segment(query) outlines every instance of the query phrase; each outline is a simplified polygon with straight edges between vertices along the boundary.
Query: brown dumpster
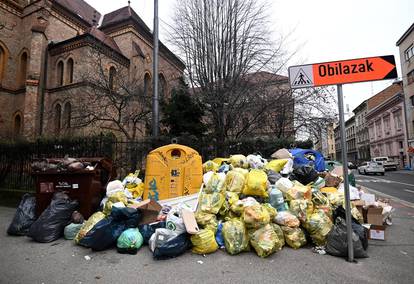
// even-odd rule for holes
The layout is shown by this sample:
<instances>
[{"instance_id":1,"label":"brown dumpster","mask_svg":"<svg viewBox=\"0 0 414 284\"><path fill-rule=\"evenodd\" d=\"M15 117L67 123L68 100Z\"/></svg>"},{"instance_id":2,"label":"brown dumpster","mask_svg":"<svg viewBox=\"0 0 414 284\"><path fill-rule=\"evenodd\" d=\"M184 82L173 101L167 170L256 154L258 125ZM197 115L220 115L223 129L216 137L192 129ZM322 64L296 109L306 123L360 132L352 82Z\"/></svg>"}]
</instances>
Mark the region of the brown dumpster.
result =
<instances>
[{"instance_id":1,"label":"brown dumpster","mask_svg":"<svg viewBox=\"0 0 414 284\"><path fill-rule=\"evenodd\" d=\"M91 215L98 210L100 202L105 195L107 182L115 178L116 173L112 165L112 161L105 158L78 158L77 161L84 162L88 162L95 167L93 170L83 169L72 171L58 171L55 169L31 172L35 179L36 189L36 214L39 216L49 205L52 197L54 193L59 191L67 193L70 198L79 202L80 206L79 210L86 220ZM60 159L50 159L56 162Z\"/></svg>"}]
</instances>

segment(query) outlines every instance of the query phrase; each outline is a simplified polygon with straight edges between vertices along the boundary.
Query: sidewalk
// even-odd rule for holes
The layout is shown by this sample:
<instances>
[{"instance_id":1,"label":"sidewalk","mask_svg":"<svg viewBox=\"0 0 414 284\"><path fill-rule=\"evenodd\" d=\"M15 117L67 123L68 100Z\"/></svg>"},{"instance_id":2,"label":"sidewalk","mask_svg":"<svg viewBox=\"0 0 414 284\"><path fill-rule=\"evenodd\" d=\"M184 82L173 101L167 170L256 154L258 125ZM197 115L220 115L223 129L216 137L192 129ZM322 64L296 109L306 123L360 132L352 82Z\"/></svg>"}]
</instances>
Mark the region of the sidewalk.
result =
<instances>
[{"instance_id":1,"label":"sidewalk","mask_svg":"<svg viewBox=\"0 0 414 284\"><path fill-rule=\"evenodd\" d=\"M148 247L142 247L136 255L120 255L113 249L101 252L95 252L76 245L71 241L60 239L52 243L43 244L32 242L28 237L10 237L6 235L6 229L14 213L12 208L0 207L0 236L2 263L0 270L0 283L177 283L227 283L232 282L249 283L256 282L272 283L276 282L285 283L411 283L414 276L414 209L397 202L391 202L396 209L393 219L394 224L387 228L386 235L387 241L369 241L368 259L359 259L357 263L349 263L343 259L325 255L320 255L313 253L310 246L296 250L285 247L279 252L265 259L261 259L252 252L232 256L220 251L205 257L188 252L184 255L175 259L160 261L154 261ZM86 255L90 256L92 260L85 260Z\"/></svg>"}]
</instances>

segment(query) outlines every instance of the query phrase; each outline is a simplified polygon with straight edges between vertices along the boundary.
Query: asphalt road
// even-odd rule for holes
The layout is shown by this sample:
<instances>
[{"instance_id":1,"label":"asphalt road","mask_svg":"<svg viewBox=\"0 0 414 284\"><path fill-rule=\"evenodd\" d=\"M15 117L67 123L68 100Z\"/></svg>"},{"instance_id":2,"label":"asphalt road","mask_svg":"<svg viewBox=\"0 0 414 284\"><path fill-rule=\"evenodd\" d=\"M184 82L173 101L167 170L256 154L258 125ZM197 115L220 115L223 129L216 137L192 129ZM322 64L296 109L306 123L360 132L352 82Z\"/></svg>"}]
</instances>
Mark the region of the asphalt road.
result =
<instances>
[{"instance_id":1,"label":"asphalt road","mask_svg":"<svg viewBox=\"0 0 414 284\"><path fill-rule=\"evenodd\" d=\"M400 199L414 204L414 172L402 171L387 171L384 176L374 175L360 175L356 172L354 173L355 175L357 185L362 185L375 190Z\"/></svg>"}]
</instances>

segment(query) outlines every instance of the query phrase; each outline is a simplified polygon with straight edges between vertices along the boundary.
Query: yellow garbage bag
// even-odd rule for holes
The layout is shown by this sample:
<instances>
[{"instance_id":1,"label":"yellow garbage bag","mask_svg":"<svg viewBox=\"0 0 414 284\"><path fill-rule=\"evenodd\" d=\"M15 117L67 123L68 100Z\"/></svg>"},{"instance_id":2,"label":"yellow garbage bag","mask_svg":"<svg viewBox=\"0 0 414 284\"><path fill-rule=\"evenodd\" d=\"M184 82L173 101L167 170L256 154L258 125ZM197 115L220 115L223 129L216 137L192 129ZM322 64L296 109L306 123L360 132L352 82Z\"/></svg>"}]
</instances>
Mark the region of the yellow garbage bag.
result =
<instances>
[{"instance_id":1,"label":"yellow garbage bag","mask_svg":"<svg viewBox=\"0 0 414 284\"><path fill-rule=\"evenodd\" d=\"M267 163L265 167L265 169L275 171L273 172L279 173L281 171L288 161L288 159L275 159L277 160L272 160Z\"/></svg>"},{"instance_id":2,"label":"yellow garbage bag","mask_svg":"<svg viewBox=\"0 0 414 284\"><path fill-rule=\"evenodd\" d=\"M246 179L249 172L249 170L243 168L235 167L237 168L233 168L232 171L242 173L245 178Z\"/></svg>"},{"instance_id":3,"label":"yellow garbage bag","mask_svg":"<svg viewBox=\"0 0 414 284\"><path fill-rule=\"evenodd\" d=\"M229 160L229 161L233 167L238 167L246 169L249 167L246 156L239 154L237 155L232 155Z\"/></svg>"},{"instance_id":4,"label":"yellow garbage bag","mask_svg":"<svg viewBox=\"0 0 414 284\"><path fill-rule=\"evenodd\" d=\"M242 221L237 219L232 220L228 221L223 224L222 233L225 245L226 250L229 254L234 255L249 249L249 239L247 231L245 225Z\"/></svg>"},{"instance_id":5,"label":"yellow garbage bag","mask_svg":"<svg viewBox=\"0 0 414 284\"><path fill-rule=\"evenodd\" d=\"M286 243L291 247L295 249L298 249L303 246L307 243L305 235L302 229L300 228L293 228L285 226L281 226L282 230L283 231Z\"/></svg>"},{"instance_id":6,"label":"yellow garbage bag","mask_svg":"<svg viewBox=\"0 0 414 284\"><path fill-rule=\"evenodd\" d=\"M327 197L332 207L336 208L337 207L343 204L345 200L344 199L344 194L342 193L337 192L335 193L329 193L328 192Z\"/></svg>"},{"instance_id":7,"label":"yellow garbage bag","mask_svg":"<svg viewBox=\"0 0 414 284\"><path fill-rule=\"evenodd\" d=\"M311 216L307 219L305 224L304 226L305 228L309 233L314 243L319 246L322 246L326 245L327 240L327 236L331 229L333 225L332 222L329 217L325 214L323 210L315 210Z\"/></svg>"},{"instance_id":8,"label":"yellow garbage bag","mask_svg":"<svg viewBox=\"0 0 414 284\"><path fill-rule=\"evenodd\" d=\"M217 214L223 205L223 204L225 200L224 195L220 193L215 192L211 194L203 193L201 195L201 199L199 204L200 208L201 211L207 213Z\"/></svg>"},{"instance_id":9,"label":"yellow garbage bag","mask_svg":"<svg viewBox=\"0 0 414 284\"><path fill-rule=\"evenodd\" d=\"M281 211L280 213L279 211L274 221L278 224L282 226L294 227L298 227L300 226L300 222L298 218L294 215L288 211Z\"/></svg>"},{"instance_id":10,"label":"yellow garbage bag","mask_svg":"<svg viewBox=\"0 0 414 284\"><path fill-rule=\"evenodd\" d=\"M219 168L220 167L219 164L218 164L213 161L209 160L204 163L203 163L202 167L203 169L203 173L206 173L210 171L217 172L217 171Z\"/></svg>"},{"instance_id":11,"label":"yellow garbage bag","mask_svg":"<svg viewBox=\"0 0 414 284\"><path fill-rule=\"evenodd\" d=\"M90 216L88 220L85 222L84 223L81 228L77 234L74 239L75 243L77 244L79 243L81 239L83 239L90 230L100 221L106 217L104 213L99 211Z\"/></svg>"},{"instance_id":12,"label":"yellow garbage bag","mask_svg":"<svg viewBox=\"0 0 414 284\"><path fill-rule=\"evenodd\" d=\"M272 223L271 224L271 225L273 229L277 235L282 247L285 245L285 241L284 234L281 228L278 224Z\"/></svg>"},{"instance_id":13,"label":"yellow garbage bag","mask_svg":"<svg viewBox=\"0 0 414 284\"><path fill-rule=\"evenodd\" d=\"M232 170L227 173L224 183L224 190L227 191L241 193L244 187L245 181L245 176L241 173L237 171Z\"/></svg>"},{"instance_id":14,"label":"yellow garbage bag","mask_svg":"<svg viewBox=\"0 0 414 284\"><path fill-rule=\"evenodd\" d=\"M311 201L304 199L298 199L296 200L291 200L289 208L291 213L297 217L302 224L305 223L306 219L313 213L314 207L312 201Z\"/></svg>"},{"instance_id":15,"label":"yellow garbage bag","mask_svg":"<svg viewBox=\"0 0 414 284\"><path fill-rule=\"evenodd\" d=\"M351 215L359 222L362 224L363 222L364 224L363 216L359 210L355 207L352 207L351 211Z\"/></svg>"},{"instance_id":16,"label":"yellow garbage bag","mask_svg":"<svg viewBox=\"0 0 414 284\"><path fill-rule=\"evenodd\" d=\"M262 205L258 204L256 205L248 206L244 208L243 215L243 220L246 225L247 228L252 228L256 229L265 225L269 223L270 221L270 216L268 212Z\"/></svg>"},{"instance_id":17,"label":"yellow garbage bag","mask_svg":"<svg viewBox=\"0 0 414 284\"><path fill-rule=\"evenodd\" d=\"M129 192L131 192L132 195L134 199L136 199L140 197L142 197L142 195L144 191L144 183L140 182L142 183L136 184L133 188L132 185L127 185L126 187Z\"/></svg>"},{"instance_id":18,"label":"yellow garbage bag","mask_svg":"<svg viewBox=\"0 0 414 284\"><path fill-rule=\"evenodd\" d=\"M211 230L207 229L203 229L198 232L198 233L191 236L191 241L193 245L192 252L198 254L207 254L215 252L218 248L218 245L215 239L215 233Z\"/></svg>"},{"instance_id":19,"label":"yellow garbage bag","mask_svg":"<svg viewBox=\"0 0 414 284\"><path fill-rule=\"evenodd\" d=\"M333 187L324 187L319 190L323 193L336 193L338 191L337 188Z\"/></svg>"},{"instance_id":20,"label":"yellow garbage bag","mask_svg":"<svg viewBox=\"0 0 414 284\"><path fill-rule=\"evenodd\" d=\"M196 211L195 216L196 221L199 226L204 229L208 228L215 232L217 231L218 223L217 218L215 214L200 212L202 211Z\"/></svg>"},{"instance_id":21,"label":"yellow garbage bag","mask_svg":"<svg viewBox=\"0 0 414 284\"><path fill-rule=\"evenodd\" d=\"M215 158L211 161L215 163L220 167L223 163L229 163L229 159L227 158Z\"/></svg>"},{"instance_id":22,"label":"yellow garbage bag","mask_svg":"<svg viewBox=\"0 0 414 284\"><path fill-rule=\"evenodd\" d=\"M245 185L243 189L243 194L245 195L258 196L267 198L268 197L267 186L267 182L268 182L266 173L263 170L253 169L248 173Z\"/></svg>"},{"instance_id":23,"label":"yellow garbage bag","mask_svg":"<svg viewBox=\"0 0 414 284\"><path fill-rule=\"evenodd\" d=\"M131 193L134 199L141 197L143 193L144 189L144 184L140 178L138 178L139 172L139 171L134 172L136 173L130 173L123 179L122 183L124 187L125 188Z\"/></svg>"},{"instance_id":24,"label":"yellow garbage bag","mask_svg":"<svg viewBox=\"0 0 414 284\"><path fill-rule=\"evenodd\" d=\"M266 209L269 214L271 222L273 220L274 220L277 215L277 211L272 205L268 203L266 203L262 204L263 208Z\"/></svg>"},{"instance_id":25,"label":"yellow garbage bag","mask_svg":"<svg viewBox=\"0 0 414 284\"><path fill-rule=\"evenodd\" d=\"M302 185L302 184L296 181L293 184L295 185L287 191L284 195L286 200L289 201L291 201L297 199L304 199L311 200L312 196L312 194L311 187L309 186Z\"/></svg>"},{"instance_id":26,"label":"yellow garbage bag","mask_svg":"<svg viewBox=\"0 0 414 284\"><path fill-rule=\"evenodd\" d=\"M108 216L111 212L113 204L120 202L126 205L128 204L128 200L124 192L117 192L111 195L110 196L104 205L103 209L103 213Z\"/></svg>"},{"instance_id":27,"label":"yellow garbage bag","mask_svg":"<svg viewBox=\"0 0 414 284\"><path fill-rule=\"evenodd\" d=\"M213 193L215 192L224 193L224 187L223 187L226 176L224 173L213 173L207 183L204 189L204 192L207 193Z\"/></svg>"},{"instance_id":28,"label":"yellow garbage bag","mask_svg":"<svg viewBox=\"0 0 414 284\"><path fill-rule=\"evenodd\" d=\"M258 256L262 257L266 257L281 249L282 245L276 233L271 225L268 224L263 227L255 231L251 235L250 243L255 250Z\"/></svg>"}]
</instances>

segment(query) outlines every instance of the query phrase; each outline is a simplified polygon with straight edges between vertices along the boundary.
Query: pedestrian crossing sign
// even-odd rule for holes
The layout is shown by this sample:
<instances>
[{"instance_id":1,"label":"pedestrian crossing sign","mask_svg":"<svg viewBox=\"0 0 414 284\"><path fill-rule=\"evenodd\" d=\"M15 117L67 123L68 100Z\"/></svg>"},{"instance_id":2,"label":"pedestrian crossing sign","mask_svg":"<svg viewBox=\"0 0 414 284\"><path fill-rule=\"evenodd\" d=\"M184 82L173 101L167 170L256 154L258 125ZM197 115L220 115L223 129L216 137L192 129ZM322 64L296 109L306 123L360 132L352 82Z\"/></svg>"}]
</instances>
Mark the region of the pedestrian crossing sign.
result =
<instances>
[{"instance_id":1,"label":"pedestrian crossing sign","mask_svg":"<svg viewBox=\"0 0 414 284\"><path fill-rule=\"evenodd\" d=\"M289 75L291 88L299 88L310 87L314 86L313 79L313 74L312 65L305 65L301 66L293 67L289 68Z\"/></svg>"}]
</instances>

